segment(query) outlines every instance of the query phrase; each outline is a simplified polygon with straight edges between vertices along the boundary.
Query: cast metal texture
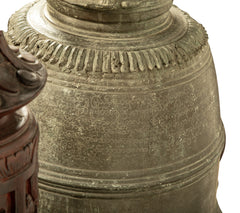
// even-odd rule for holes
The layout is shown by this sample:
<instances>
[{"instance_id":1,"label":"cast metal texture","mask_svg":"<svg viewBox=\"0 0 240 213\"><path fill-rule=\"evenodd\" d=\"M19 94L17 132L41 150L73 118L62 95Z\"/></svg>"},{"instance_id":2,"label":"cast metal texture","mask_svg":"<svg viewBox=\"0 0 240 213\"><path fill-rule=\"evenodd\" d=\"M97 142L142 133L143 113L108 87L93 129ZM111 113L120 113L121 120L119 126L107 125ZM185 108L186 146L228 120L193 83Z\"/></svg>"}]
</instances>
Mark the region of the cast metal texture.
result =
<instances>
[{"instance_id":1,"label":"cast metal texture","mask_svg":"<svg viewBox=\"0 0 240 213\"><path fill-rule=\"evenodd\" d=\"M41 0L25 6L11 17L9 24L8 38L13 43L32 53L47 66L49 74L48 84L38 100L31 105L37 113L41 129L39 186L41 198L40 203L40 212L63 213L67 212L94 213L137 213L216 213L220 211L216 199L219 160L223 152L225 141L225 135L220 116L218 90L214 65L208 42L208 38L204 28L187 14L172 4L172 0L130 1L111 0L107 1L79 0Z\"/></svg>"},{"instance_id":2,"label":"cast metal texture","mask_svg":"<svg viewBox=\"0 0 240 213\"><path fill-rule=\"evenodd\" d=\"M31 112L24 106L29 102L36 97L46 82L46 71L42 65L30 54L16 47L9 47L3 35L3 31L0 31L0 213L32 213L37 212L38 198L38 182L37 177L38 169L37 154L39 135L38 126Z\"/></svg>"}]
</instances>

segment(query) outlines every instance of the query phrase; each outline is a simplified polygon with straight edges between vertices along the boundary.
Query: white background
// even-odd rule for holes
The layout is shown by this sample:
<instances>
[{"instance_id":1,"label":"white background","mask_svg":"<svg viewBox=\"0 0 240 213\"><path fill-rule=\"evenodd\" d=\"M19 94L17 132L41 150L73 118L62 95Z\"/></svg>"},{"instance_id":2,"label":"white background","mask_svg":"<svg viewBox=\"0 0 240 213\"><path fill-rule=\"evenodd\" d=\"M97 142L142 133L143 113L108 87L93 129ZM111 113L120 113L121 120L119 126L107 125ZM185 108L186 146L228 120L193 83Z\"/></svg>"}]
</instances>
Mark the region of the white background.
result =
<instances>
[{"instance_id":1,"label":"white background","mask_svg":"<svg viewBox=\"0 0 240 213\"><path fill-rule=\"evenodd\" d=\"M225 125L227 137L227 144L224 156L220 165L218 200L223 213L240 213L240 146L239 144L240 134L240 63L240 9L238 6L238 0L175 0L174 3L182 9L188 12L191 16L204 25L208 32L209 36L209 41L214 58L217 72L219 87L222 119ZM8 19L13 12L19 9L25 4L33 1L29 0L1 0L0 5L0 29L6 31Z\"/></svg>"}]
</instances>

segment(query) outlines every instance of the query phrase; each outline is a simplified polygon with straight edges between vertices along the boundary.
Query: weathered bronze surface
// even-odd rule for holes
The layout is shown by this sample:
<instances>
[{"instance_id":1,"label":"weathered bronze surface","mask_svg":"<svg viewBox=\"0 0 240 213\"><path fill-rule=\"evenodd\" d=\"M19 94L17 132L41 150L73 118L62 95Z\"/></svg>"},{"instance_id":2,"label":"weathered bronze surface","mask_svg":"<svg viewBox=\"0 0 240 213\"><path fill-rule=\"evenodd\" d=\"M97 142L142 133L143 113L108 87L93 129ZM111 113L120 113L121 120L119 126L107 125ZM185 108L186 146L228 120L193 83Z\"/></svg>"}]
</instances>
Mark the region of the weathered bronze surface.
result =
<instances>
[{"instance_id":1,"label":"weathered bronze surface","mask_svg":"<svg viewBox=\"0 0 240 213\"><path fill-rule=\"evenodd\" d=\"M37 177L38 169L37 154L39 135L38 126L32 114L25 105L37 96L40 91L43 87L46 81L46 71L43 66L28 53L16 47L9 47L3 35L3 31L0 31L0 213L32 213L37 212L38 198L38 182Z\"/></svg>"},{"instance_id":2,"label":"weathered bronze surface","mask_svg":"<svg viewBox=\"0 0 240 213\"><path fill-rule=\"evenodd\" d=\"M41 129L39 187L40 185L40 212L75 213L127 213L216 213L220 211L216 199L219 160L224 149L225 137L223 126L220 118L218 92L215 70L206 32L203 27L184 12L172 4L172 0L107 0L103 1L85 0L41 0L23 7L10 18L8 35L10 41L35 55L46 64L49 72L49 79L45 91L32 105L38 116Z\"/></svg>"}]
</instances>

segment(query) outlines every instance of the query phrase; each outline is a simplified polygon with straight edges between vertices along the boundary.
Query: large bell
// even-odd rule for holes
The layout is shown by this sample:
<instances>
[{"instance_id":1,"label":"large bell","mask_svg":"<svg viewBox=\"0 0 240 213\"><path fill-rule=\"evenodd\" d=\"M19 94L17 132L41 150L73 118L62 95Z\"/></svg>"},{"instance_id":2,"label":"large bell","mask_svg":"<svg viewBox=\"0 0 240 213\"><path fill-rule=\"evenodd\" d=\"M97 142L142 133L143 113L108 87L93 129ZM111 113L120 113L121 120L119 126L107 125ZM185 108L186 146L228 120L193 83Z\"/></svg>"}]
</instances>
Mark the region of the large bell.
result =
<instances>
[{"instance_id":1,"label":"large bell","mask_svg":"<svg viewBox=\"0 0 240 213\"><path fill-rule=\"evenodd\" d=\"M62 213L215 213L220 212L216 199L219 160L223 152L225 140L224 129L220 117L218 91L215 70L206 32L204 28L183 11L172 5L172 0L46 0L41 0L25 6L11 17L8 32L9 40L35 55L47 66L49 75L48 84L38 100L32 106L40 122L41 136L39 155L40 161L39 181L40 193L40 213Z\"/></svg>"}]
</instances>

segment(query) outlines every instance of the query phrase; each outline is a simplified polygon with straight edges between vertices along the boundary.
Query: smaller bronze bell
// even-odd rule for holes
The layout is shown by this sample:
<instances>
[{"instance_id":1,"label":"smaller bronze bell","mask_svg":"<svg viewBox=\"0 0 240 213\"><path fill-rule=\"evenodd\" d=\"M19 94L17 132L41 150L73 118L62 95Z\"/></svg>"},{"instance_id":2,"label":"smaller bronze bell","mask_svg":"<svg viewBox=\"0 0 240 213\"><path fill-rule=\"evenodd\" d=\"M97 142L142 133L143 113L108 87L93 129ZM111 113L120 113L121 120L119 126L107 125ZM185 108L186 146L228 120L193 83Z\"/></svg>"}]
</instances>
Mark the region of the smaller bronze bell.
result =
<instances>
[{"instance_id":1,"label":"smaller bronze bell","mask_svg":"<svg viewBox=\"0 0 240 213\"><path fill-rule=\"evenodd\" d=\"M9 47L5 39L2 31L0 31L0 213L30 213L37 212L38 200L38 183L37 179L38 167L37 155L39 135L38 125L33 115L25 105L36 97L45 84L47 75L44 67L30 54L16 47Z\"/></svg>"}]
</instances>

